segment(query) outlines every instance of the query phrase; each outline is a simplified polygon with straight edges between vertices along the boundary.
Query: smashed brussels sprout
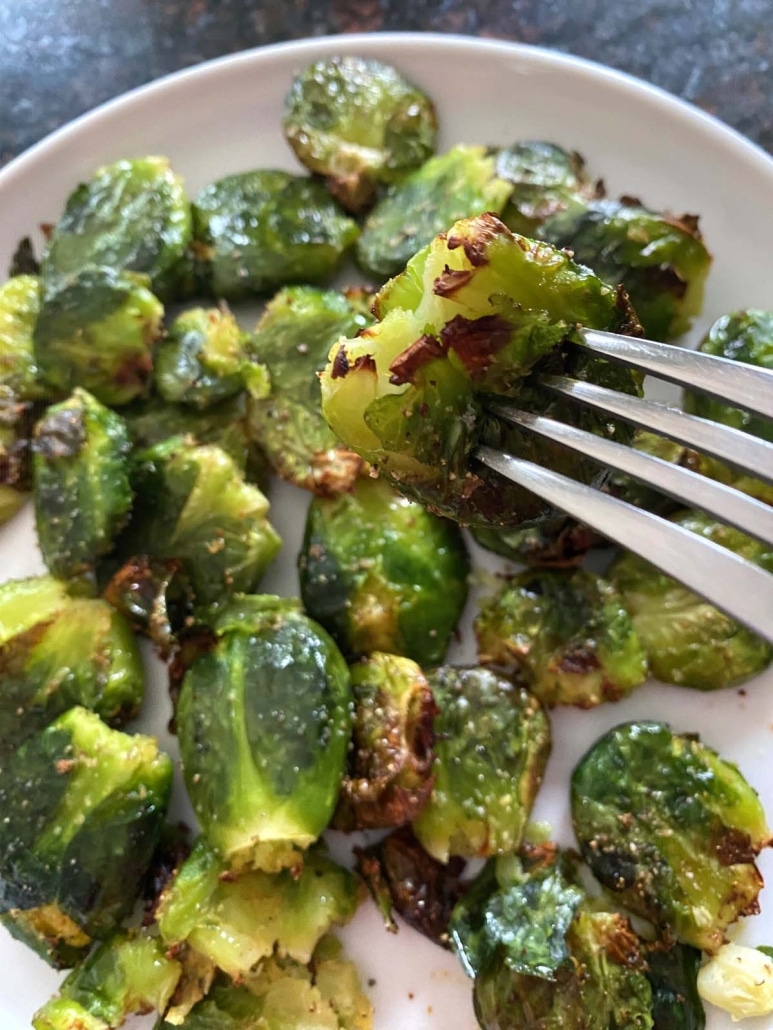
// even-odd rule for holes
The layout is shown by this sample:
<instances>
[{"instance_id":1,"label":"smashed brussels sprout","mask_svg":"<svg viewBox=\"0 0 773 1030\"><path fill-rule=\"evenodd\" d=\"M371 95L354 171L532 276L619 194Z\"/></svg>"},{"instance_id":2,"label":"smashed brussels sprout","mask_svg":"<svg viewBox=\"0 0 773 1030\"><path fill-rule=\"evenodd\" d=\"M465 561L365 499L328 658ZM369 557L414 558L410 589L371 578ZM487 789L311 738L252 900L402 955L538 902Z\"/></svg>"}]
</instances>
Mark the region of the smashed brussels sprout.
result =
<instances>
[{"instance_id":1,"label":"smashed brussels sprout","mask_svg":"<svg viewBox=\"0 0 773 1030\"><path fill-rule=\"evenodd\" d=\"M239 980L273 954L305 963L310 960L316 944L331 926L345 923L354 915L359 899L359 886L355 875L316 851L306 852L301 869L269 873L254 869L235 875L201 837L162 896L157 912L160 933L167 946L173 949L185 943L235 980Z\"/></svg>"},{"instance_id":2,"label":"smashed brussels sprout","mask_svg":"<svg viewBox=\"0 0 773 1030\"><path fill-rule=\"evenodd\" d=\"M163 311L161 303L147 287L142 277L105 268L88 267L72 276L56 281L45 289L34 331L35 357L42 381L47 390L64 396L80 385L106 405L122 405L141 395L145 390L152 370L152 347L161 334Z\"/></svg>"},{"instance_id":3,"label":"smashed brussels sprout","mask_svg":"<svg viewBox=\"0 0 773 1030\"><path fill-rule=\"evenodd\" d=\"M585 709L624 697L647 678L647 665L644 652L619 594L606 580L586 570L567 571L526 571L507 581L491 598L483 601L474 624L480 662L515 669L523 683L548 707L569 703Z\"/></svg>"},{"instance_id":4,"label":"smashed brussels sprout","mask_svg":"<svg viewBox=\"0 0 773 1030\"><path fill-rule=\"evenodd\" d=\"M241 596L226 605L213 622L216 644L194 654L184 677L177 707L177 724L186 785L204 835L231 864L253 865L270 870L298 862L297 848L306 848L323 832L332 817L342 779L351 729L351 690L349 672L340 652L324 630L301 613L295 601L268 596Z\"/></svg>"},{"instance_id":5,"label":"smashed brussels sprout","mask_svg":"<svg viewBox=\"0 0 773 1030\"><path fill-rule=\"evenodd\" d=\"M646 654L651 675L664 682L702 690L714 690L741 682L760 672L770 663L773 651L768 643L670 577L633 553L625 552L616 558L606 573L619 592ZM768 570L773 572L773 550L736 530L716 522L701 512L687 510L672 517L677 524L729 549Z\"/></svg>"},{"instance_id":6,"label":"smashed brussels sprout","mask_svg":"<svg viewBox=\"0 0 773 1030\"><path fill-rule=\"evenodd\" d=\"M497 176L495 159L483 147L460 145L431 159L392 187L367 217L356 246L356 260L364 271L380 282L402 271L410 259L436 236L458 220L488 212L501 213L513 187Z\"/></svg>"},{"instance_id":7,"label":"smashed brussels sprout","mask_svg":"<svg viewBox=\"0 0 773 1030\"><path fill-rule=\"evenodd\" d=\"M154 383L159 396L167 402L183 404L201 410L234 396L245 388L254 396L263 397L268 394L270 384L266 368L251 360L249 353L249 336L241 330L233 314L224 305L218 308L196 308L183 312L172 323L167 333L157 347L154 362Z\"/></svg>"},{"instance_id":8,"label":"smashed brussels sprout","mask_svg":"<svg viewBox=\"0 0 773 1030\"><path fill-rule=\"evenodd\" d=\"M433 786L433 724L437 709L431 689L418 664L406 658L377 652L351 668L354 703L354 728L347 769L333 823L334 828L347 831L400 826L411 821L426 803Z\"/></svg>"},{"instance_id":9,"label":"smashed brussels sprout","mask_svg":"<svg viewBox=\"0 0 773 1030\"><path fill-rule=\"evenodd\" d=\"M599 481L599 468L522 431L507 429L485 412L486 394L496 393L515 398L520 405L540 413L560 415L566 406L534 382L529 373L553 372L573 375L631 393L638 390L637 376L561 344L572 339L578 321L592 328L636 331L625 297L553 247L513 235L495 216L488 214L458 222L413 258L406 269L378 293L373 306L379 321L355 337L335 344L322 377L323 413L340 438L404 491L436 511L472 525L516 525L543 517L553 510L534 495L487 471L471 469L471 457L478 443L489 443L586 481ZM626 441L631 434L595 415L579 412L569 403L568 419L588 429Z\"/></svg>"},{"instance_id":10,"label":"smashed brussels sprout","mask_svg":"<svg viewBox=\"0 0 773 1030\"><path fill-rule=\"evenodd\" d=\"M41 271L46 282L77 275L92 266L101 266L119 272L136 272L147 276L154 292L167 299L179 289L192 232L191 210L181 179L173 172L166 157L151 157L118 161L99 169L70 195L63 214L51 232L42 260Z\"/></svg>"},{"instance_id":11,"label":"smashed brussels sprout","mask_svg":"<svg viewBox=\"0 0 773 1030\"><path fill-rule=\"evenodd\" d=\"M70 965L92 938L104 939L112 935L132 909L159 837L171 789L172 763L153 738L126 734L108 728L95 713L74 706L21 746L0 767L0 809L5 814L0 824L0 908L3 924L54 965Z\"/></svg>"},{"instance_id":12,"label":"smashed brussels sprout","mask_svg":"<svg viewBox=\"0 0 773 1030\"><path fill-rule=\"evenodd\" d=\"M771 839L759 798L737 768L693 736L675 734L663 723L641 722L619 725L594 744L577 765L572 777L571 794L573 824L583 855L598 879L634 912L646 918L678 940L713 954L725 940L725 930L742 915L757 912L762 879L754 860Z\"/></svg>"},{"instance_id":13,"label":"smashed brussels sprout","mask_svg":"<svg viewBox=\"0 0 773 1030\"><path fill-rule=\"evenodd\" d=\"M511 230L525 236L533 237L541 224L549 217L559 212L603 195L603 188L600 183L592 183L586 171L584 159L576 152L568 151L553 143L538 140L520 142L497 151L496 170L499 177L513 184L512 192L501 217Z\"/></svg>"},{"instance_id":14,"label":"smashed brussels sprout","mask_svg":"<svg viewBox=\"0 0 773 1030\"><path fill-rule=\"evenodd\" d=\"M424 162L434 153L437 125L435 109L430 99L392 67L381 62L354 56L337 56L314 62L295 77L285 100L284 134L299 160L312 172L324 176L329 190L348 211L359 212L372 205L378 184L395 182Z\"/></svg>"},{"instance_id":15,"label":"smashed brussels sprout","mask_svg":"<svg viewBox=\"0 0 773 1030\"><path fill-rule=\"evenodd\" d=\"M129 474L130 439L125 423L119 414L104 406L85 390L77 388L68 400L48 408L35 428L33 448L34 494L36 531L43 558L49 571L60 579L75 581L85 590L94 589L97 564L100 558L111 550L120 531L128 520L133 498Z\"/></svg>"},{"instance_id":16,"label":"smashed brussels sprout","mask_svg":"<svg viewBox=\"0 0 773 1030\"><path fill-rule=\"evenodd\" d=\"M13 750L74 704L91 709L112 726L121 725L137 713L144 693L144 672L136 640L124 618L102 599L75 599L67 595L65 584L47 576L0 583L0 755Z\"/></svg>"},{"instance_id":17,"label":"smashed brussels sprout","mask_svg":"<svg viewBox=\"0 0 773 1030\"><path fill-rule=\"evenodd\" d=\"M307 612L330 632L346 655L354 657L381 651L409 657L423 666L442 662L467 597L469 564L465 545L458 527L426 511L420 505L396 493L385 481L369 479L358 480L352 492L331 498L314 497L309 508L303 545L299 558L300 591Z\"/></svg>"},{"instance_id":18,"label":"smashed brussels sprout","mask_svg":"<svg viewBox=\"0 0 773 1030\"><path fill-rule=\"evenodd\" d=\"M559 248L569 248L577 262L590 267L605 282L624 285L646 336L656 340L671 341L686 332L701 309L705 282L710 268L711 258L698 227L698 218L690 215L677 216L651 211L629 197L618 200L595 200L582 207L571 207L548 218L539 229L538 235Z\"/></svg>"},{"instance_id":19,"label":"smashed brussels sprout","mask_svg":"<svg viewBox=\"0 0 773 1030\"><path fill-rule=\"evenodd\" d=\"M190 584L195 602L205 606L216 604L237 593L254 589L280 548L280 539L267 519L268 501L258 488L246 482L231 458L216 445L198 445L188 437L173 437L135 455L131 484L142 501L119 545L120 552L128 560L145 554L155 561L178 561Z\"/></svg>"},{"instance_id":20,"label":"smashed brussels sprout","mask_svg":"<svg viewBox=\"0 0 773 1030\"><path fill-rule=\"evenodd\" d=\"M21 275L10 279L0 287L0 385L8 388L20 400L32 400L40 398L44 393L38 379L38 372L34 356L33 333L40 306L40 284L37 276Z\"/></svg>"},{"instance_id":21,"label":"smashed brussels sprout","mask_svg":"<svg viewBox=\"0 0 773 1030\"><path fill-rule=\"evenodd\" d=\"M359 294L347 294L305 286L283 289L268 303L255 329L253 348L256 356L268 369L271 384L270 393L265 399L255 399L250 406L250 429L268 457L275 473L299 486L324 496L350 489L362 466L362 459L340 444L321 414L321 393L318 373L324 368L330 348L339 337L355 335L372 321Z\"/></svg>"},{"instance_id":22,"label":"smashed brussels sprout","mask_svg":"<svg viewBox=\"0 0 773 1030\"><path fill-rule=\"evenodd\" d=\"M166 1010L182 975L182 966L175 958L167 955L161 941L144 931L119 934L99 945L64 981L58 994L34 1014L32 1025L35 1030L113 1030L122 1026L126 1018L133 1013L162 1012Z\"/></svg>"},{"instance_id":23,"label":"smashed brussels sprout","mask_svg":"<svg viewBox=\"0 0 773 1030\"><path fill-rule=\"evenodd\" d=\"M548 719L538 700L506 678L483 668L456 668L448 666L437 669L428 676L439 710L435 723L435 784L429 800L412 825L419 842L435 858L445 863L451 855L486 857L515 850L520 844L545 768L550 748L550 729Z\"/></svg>"},{"instance_id":24,"label":"smashed brussels sprout","mask_svg":"<svg viewBox=\"0 0 773 1030\"><path fill-rule=\"evenodd\" d=\"M215 296L229 300L245 298L292 282L319 283L331 278L345 252L355 241L359 233L356 223L345 215L331 198L322 182L281 171L263 170L230 175L204 188L196 198L193 206L195 245L202 282Z\"/></svg>"}]
</instances>

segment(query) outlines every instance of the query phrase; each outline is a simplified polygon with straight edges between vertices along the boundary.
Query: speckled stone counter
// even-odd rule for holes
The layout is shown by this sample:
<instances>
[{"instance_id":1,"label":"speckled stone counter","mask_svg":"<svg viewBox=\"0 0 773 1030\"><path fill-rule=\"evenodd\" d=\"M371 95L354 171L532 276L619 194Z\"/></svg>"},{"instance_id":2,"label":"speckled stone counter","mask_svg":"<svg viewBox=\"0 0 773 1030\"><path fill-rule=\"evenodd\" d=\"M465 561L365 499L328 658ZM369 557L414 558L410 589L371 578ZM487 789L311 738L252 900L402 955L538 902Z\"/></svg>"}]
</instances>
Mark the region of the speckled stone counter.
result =
<instances>
[{"instance_id":1,"label":"speckled stone counter","mask_svg":"<svg viewBox=\"0 0 773 1030\"><path fill-rule=\"evenodd\" d=\"M712 113L773 152L773 31L770 26L771 0L550 0L333 0L270 0L17 0L0 2L0 165L6 162L59 126L100 103L158 77L215 57L274 42L335 33L393 31L450 32L519 41L570 53L621 69L658 85Z\"/></svg>"}]
</instances>

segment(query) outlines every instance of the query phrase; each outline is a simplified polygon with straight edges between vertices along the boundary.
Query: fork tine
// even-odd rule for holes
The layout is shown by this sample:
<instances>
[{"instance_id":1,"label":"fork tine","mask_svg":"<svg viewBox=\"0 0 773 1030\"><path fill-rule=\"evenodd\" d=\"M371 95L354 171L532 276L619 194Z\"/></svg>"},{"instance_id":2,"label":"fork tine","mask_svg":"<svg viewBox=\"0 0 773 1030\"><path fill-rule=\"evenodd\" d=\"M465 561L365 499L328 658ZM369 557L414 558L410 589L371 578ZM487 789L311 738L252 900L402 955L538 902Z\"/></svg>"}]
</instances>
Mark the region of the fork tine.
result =
<instances>
[{"instance_id":1,"label":"fork tine","mask_svg":"<svg viewBox=\"0 0 773 1030\"><path fill-rule=\"evenodd\" d=\"M773 546L773 507L690 470L608 439L546 417L522 411L501 402L489 404L489 410L498 417L526 428L590 457L603 464L640 479L676 500L709 513L764 542Z\"/></svg>"},{"instance_id":2,"label":"fork tine","mask_svg":"<svg viewBox=\"0 0 773 1030\"><path fill-rule=\"evenodd\" d=\"M706 452L745 470L755 477L773 483L773 444L734 428L689 414L661 403L618 392L586 382L559 376L542 376L539 382L553 391L621 418L643 428L651 430L688 445L702 452Z\"/></svg>"},{"instance_id":3,"label":"fork tine","mask_svg":"<svg viewBox=\"0 0 773 1030\"><path fill-rule=\"evenodd\" d=\"M587 348L610 359L644 371L661 378L732 403L744 409L773 419L773 371L746 364L730 359L647 340L622 337L603 331L583 329L581 335Z\"/></svg>"},{"instance_id":4,"label":"fork tine","mask_svg":"<svg viewBox=\"0 0 773 1030\"><path fill-rule=\"evenodd\" d=\"M599 532L607 538L640 555L667 574L672 576L771 643L773 637L773 576L744 559L712 542L658 516L530 462L481 446L476 449L474 456L490 468L531 491Z\"/></svg>"}]
</instances>

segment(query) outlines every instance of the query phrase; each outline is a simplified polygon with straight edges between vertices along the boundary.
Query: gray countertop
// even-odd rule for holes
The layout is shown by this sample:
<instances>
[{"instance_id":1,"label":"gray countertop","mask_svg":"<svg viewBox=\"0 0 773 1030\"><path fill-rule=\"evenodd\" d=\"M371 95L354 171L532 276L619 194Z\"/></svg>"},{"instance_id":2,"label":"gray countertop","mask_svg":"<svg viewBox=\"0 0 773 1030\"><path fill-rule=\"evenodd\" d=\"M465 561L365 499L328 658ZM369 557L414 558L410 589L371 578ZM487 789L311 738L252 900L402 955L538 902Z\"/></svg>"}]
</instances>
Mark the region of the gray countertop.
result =
<instances>
[{"instance_id":1,"label":"gray countertop","mask_svg":"<svg viewBox=\"0 0 773 1030\"><path fill-rule=\"evenodd\" d=\"M630 73L655 84L705 109L773 153L773 37L770 0L582 0L434 0L352 0L264 2L253 0L46 0L0 0L0 164L4 163L59 126L100 103L165 74L225 54L265 44L310 36L367 31L429 31L458 33L525 42L585 57Z\"/></svg>"}]
</instances>

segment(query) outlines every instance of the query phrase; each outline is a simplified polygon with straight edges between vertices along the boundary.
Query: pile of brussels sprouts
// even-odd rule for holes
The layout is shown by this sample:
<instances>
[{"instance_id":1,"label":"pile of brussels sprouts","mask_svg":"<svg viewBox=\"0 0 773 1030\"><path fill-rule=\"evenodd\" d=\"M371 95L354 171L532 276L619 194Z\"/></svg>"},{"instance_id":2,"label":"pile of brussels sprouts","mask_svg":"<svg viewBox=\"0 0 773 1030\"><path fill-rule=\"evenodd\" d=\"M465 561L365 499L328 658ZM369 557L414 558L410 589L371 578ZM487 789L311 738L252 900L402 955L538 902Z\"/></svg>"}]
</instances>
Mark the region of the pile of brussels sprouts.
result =
<instances>
[{"instance_id":1,"label":"pile of brussels sprouts","mask_svg":"<svg viewBox=\"0 0 773 1030\"><path fill-rule=\"evenodd\" d=\"M537 376L560 371L638 393L638 377L577 350L577 325L674 340L698 312L710 259L694 218L655 213L630 198L607 199L577 155L538 141L498 149L460 145L435 155L436 115L430 99L384 64L348 57L317 62L297 76L286 99L285 137L311 176L261 169L221 178L189 202L179 177L163 157L129 158L100 169L72 193L38 260L24 240L0 296L0 520L9 521L31 496L46 575L0 585L0 922L56 968L72 969L57 995L32 1018L37 1030L112 1030L131 1013L156 1011L159 1029L368 1030L373 1009L331 928L349 920L368 889L392 930L396 914L459 957L471 978L481 1028L700 1028L705 1022L698 986L701 952L721 956L730 924L756 909L762 881L754 859L771 838L758 797L737 769L695 738L656 722L623 723L597 742L577 765L570 788L577 852L535 838L528 821L551 748L549 707L594 705L624 697L649 676L705 691L743 681L771 662L769 646L634 555L618 554L603 577L578 565L599 540L528 493L473 467L470 454L481 441L503 446L665 512L665 500L493 420L486 405L496 395L624 439L628 431L544 393ZM200 828L196 837L168 819L173 764L154 739L131 731L146 688L140 639L167 664L185 785ZM260 594L260 582L281 546L266 495L275 474L312 494L298 559L299 599ZM501 581L475 619L479 666L443 664L468 595L469 549L460 523L485 547L529 567ZM702 348L752 363L773 364L773 314L749 311L720 320ZM694 452L641 433L633 443L770 501L770 488ZM773 569L773 552L695 512L673 512L679 523ZM320 838L328 828L357 832L356 873L332 861ZM770 427L690 397L690 409L770 438ZM332 290L328 283L349 253L373 286ZM228 305L256 296L266 303L256 327L246 331Z\"/></svg>"}]
</instances>

